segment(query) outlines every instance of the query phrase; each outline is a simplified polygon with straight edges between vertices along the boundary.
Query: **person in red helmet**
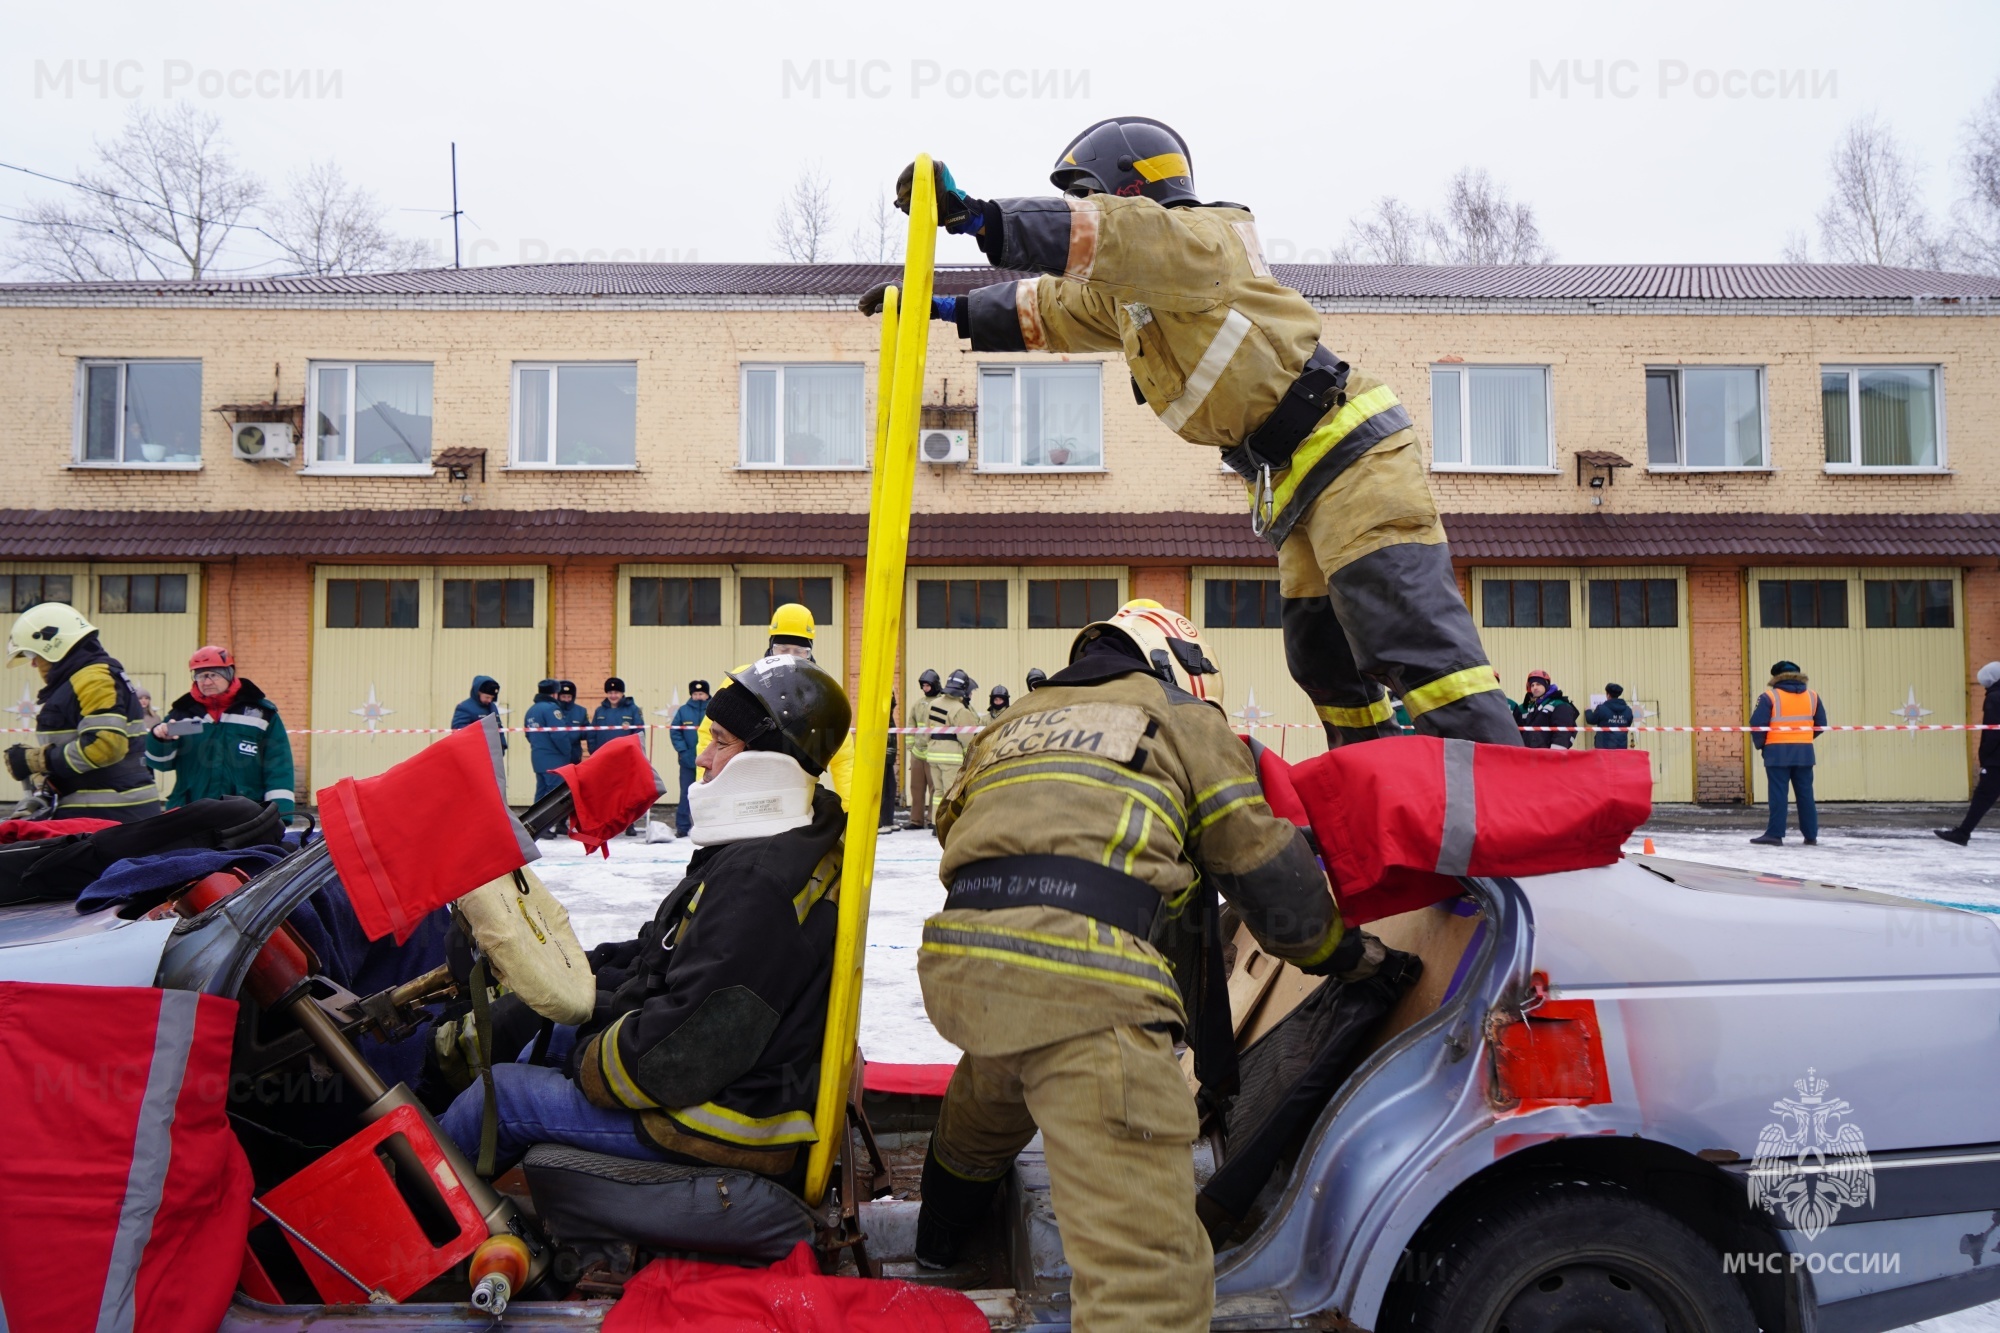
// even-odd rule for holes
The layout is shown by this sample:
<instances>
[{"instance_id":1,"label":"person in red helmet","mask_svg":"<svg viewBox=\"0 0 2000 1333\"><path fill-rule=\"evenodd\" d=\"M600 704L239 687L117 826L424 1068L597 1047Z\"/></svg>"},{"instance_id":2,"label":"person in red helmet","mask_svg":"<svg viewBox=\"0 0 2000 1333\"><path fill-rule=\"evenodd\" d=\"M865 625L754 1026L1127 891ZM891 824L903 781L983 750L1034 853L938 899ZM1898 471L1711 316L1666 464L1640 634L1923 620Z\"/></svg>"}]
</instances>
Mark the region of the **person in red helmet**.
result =
<instances>
[{"instance_id":1,"label":"person in red helmet","mask_svg":"<svg viewBox=\"0 0 2000 1333\"><path fill-rule=\"evenodd\" d=\"M233 655L225 646L205 645L188 660L193 687L173 704L164 720L153 728L145 755L146 764L157 772L176 774L166 808L177 808L195 800L237 796L277 805L280 815L289 820L295 808L294 763L290 742L277 708L255 683L239 675Z\"/></svg>"},{"instance_id":2,"label":"person in red helmet","mask_svg":"<svg viewBox=\"0 0 2000 1333\"><path fill-rule=\"evenodd\" d=\"M1528 674L1524 698L1518 710L1519 725L1523 728L1522 743L1529 748L1573 748L1576 732L1563 730L1531 730L1535 728L1575 728L1579 711L1554 682L1546 670L1536 669Z\"/></svg>"}]
</instances>

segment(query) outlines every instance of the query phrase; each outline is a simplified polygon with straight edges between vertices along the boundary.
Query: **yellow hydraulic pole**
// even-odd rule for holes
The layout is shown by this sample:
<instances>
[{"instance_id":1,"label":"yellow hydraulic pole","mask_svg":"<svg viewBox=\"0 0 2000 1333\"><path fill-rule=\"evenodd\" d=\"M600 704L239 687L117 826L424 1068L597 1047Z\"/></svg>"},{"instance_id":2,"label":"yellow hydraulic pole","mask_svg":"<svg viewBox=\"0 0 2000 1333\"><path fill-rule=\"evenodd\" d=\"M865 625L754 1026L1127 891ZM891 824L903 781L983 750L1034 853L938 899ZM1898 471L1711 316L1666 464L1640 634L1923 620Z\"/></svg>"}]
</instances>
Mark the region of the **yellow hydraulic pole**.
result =
<instances>
[{"instance_id":1,"label":"yellow hydraulic pole","mask_svg":"<svg viewBox=\"0 0 2000 1333\"><path fill-rule=\"evenodd\" d=\"M845 1113L858 1033L868 910L879 825L879 810L901 615L920 416L927 355L936 229L936 204L931 159L920 154L915 163L904 279L900 294L893 289L882 315L883 360L878 391L877 438L865 580L860 687L854 710L857 731L840 888L838 928L815 1118L816 1137L808 1161L805 1198L815 1206L825 1195L835 1157L844 1142Z\"/></svg>"}]
</instances>

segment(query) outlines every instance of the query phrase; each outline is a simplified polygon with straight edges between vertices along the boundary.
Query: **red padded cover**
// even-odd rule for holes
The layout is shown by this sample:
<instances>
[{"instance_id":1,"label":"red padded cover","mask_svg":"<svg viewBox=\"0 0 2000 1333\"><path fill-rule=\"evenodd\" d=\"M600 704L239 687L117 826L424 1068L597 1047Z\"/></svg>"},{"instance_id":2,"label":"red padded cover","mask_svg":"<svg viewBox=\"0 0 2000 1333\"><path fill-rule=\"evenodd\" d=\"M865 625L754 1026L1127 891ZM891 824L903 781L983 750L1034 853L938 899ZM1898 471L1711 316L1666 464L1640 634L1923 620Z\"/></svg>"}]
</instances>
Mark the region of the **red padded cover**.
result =
<instances>
[{"instance_id":1,"label":"red padded cover","mask_svg":"<svg viewBox=\"0 0 2000 1333\"><path fill-rule=\"evenodd\" d=\"M713 1333L988 1333L989 1325L977 1306L961 1292L897 1280L823 1276L807 1243L801 1242L785 1260L761 1270L679 1259L657 1259L630 1281L602 1324L603 1333L669 1333L675 1329Z\"/></svg>"}]
</instances>

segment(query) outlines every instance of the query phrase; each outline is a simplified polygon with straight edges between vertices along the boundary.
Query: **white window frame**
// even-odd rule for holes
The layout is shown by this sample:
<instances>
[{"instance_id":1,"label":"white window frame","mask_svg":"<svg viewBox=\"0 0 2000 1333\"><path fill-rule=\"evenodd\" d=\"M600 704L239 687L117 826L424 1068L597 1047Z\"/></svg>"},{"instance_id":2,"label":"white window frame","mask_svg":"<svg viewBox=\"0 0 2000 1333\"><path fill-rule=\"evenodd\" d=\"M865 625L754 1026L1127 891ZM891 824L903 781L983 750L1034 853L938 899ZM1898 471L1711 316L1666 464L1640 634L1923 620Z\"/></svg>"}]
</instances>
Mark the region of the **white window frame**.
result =
<instances>
[{"instance_id":1,"label":"white window frame","mask_svg":"<svg viewBox=\"0 0 2000 1333\"><path fill-rule=\"evenodd\" d=\"M1427 367L1427 381L1438 371L1456 372L1459 384L1460 455L1469 460L1471 419L1470 396L1470 372L1476 370L1532 370L1541 372L1544 392L1546 434L1544 463L1523 465L1480 464L1468 461L1442 462L1437 460L1435 394L1433 389L1431 469L1436 472L1483 473L1526 475L1557 475L1560 470L1555 465L1556 449L1553 398L1553 377L1550 365L1531 363L1491 363L1435 362Z\"/></svg>"},{"instance_id":2,"label":"white window frame","mask_svg":"<svg viewBox=\"0 0 2000 1333\"><path fill-rule=\"evenodd\" d=\"M1834 463L1826 461L1823 416L1821 459L1824 471L1831 474L1938 475L1950 473L1945 422L1945 390L1943 365L1936 363L1849 362L1824 364L1820 368L1821 374L1844 373L1848 381L1849 440L1851 452L1858 458L1862 450L1860 431L1860 407L1857 377L1862 372L1877 370L1929 370L1933 377L1933 393L1938 460L1936 464L1918 465L1869 465L1858 462Z\"/></svg>"},{"instance_id":3,"label":"white window frame","mask_svg":"<svg viewBox=\"0 0 2000 1333\"><path fill-rule=\"evenodd\" d=\"M1103 461L1107 444L1104 427L1103 360L1083 360L1052 364L1045 364L1031 361L983 362L976 367L976 419L981 423L976 471L986 473L1077 475L1109 472L1108 465ZM1021 370L1057 368L1057 364L1073 368L1088 367L1096 371L1096 408L1099 432L1099 463L1095 465L1046 464L1032 465L1004 462L990 462L985 432L983 395L988 371L1009 371L1013 397L1013 419L1016 424L1017 438L1009 442L1011 451L1017 459L1021 450L1018 432L1021 419Z\"/></svg>"},{"instance_id":4,"label":"white window frame","mask_svg":"<svg viewBox=\"0 0 2000 1333\"><path fill-rule=\"evenodd\" d=\"M739 363L739 390L738 407L739 429L737 469L756 471L799 471L866 472L870 467L873 414L870 409L866 363L850 361L746 361ZM785 374L789 368L811 369L848 368L857 369L861 381L862 461L856 464L794 464L784 461L784 426ZM771 462L750 462L747 457L747 384L750 371L778 371L778 379L774 405L777 459Z\"/></svg>"},{"instance_id":5,"label":"white window frame","mask_svg":"<svg viewBox=\"0 0 2000 1333\"><path fill-rule=\"evenodd\" d=\"M559 411L559 370L565 367L629 367L633 369L636 392L637 360L565 360L561 361L526 361L514 363L511 376L509 470L578 472L601 471L637 471L637 429L635 413L634 462L615 464L566 464L555 461L553 457L556 447L556 423ZM551 458L543 462L521 461L521 407L520 376L523 371L545 371L549 373L549 435Z\"/></svg>"},{"instance_id":6,"label":"white window frame","mask_svg":"<svg viewBox=\"0 0 2000 1333\"><path fill-rule=\"evenodd\" d=\"M123 458L127 367L134 365L157 364L192 365L196 367L198 381L203 369L202 359L185 357L87 357L78 360L73 409L73 448L71 466L76 468L189 472L202 470L203 439L198 419L196 436L197 456L193 462L151 462L141 459L127 461ZM114 416L116 435L113 460L94 460L85 458L88 428L88 380L91 367L118 367L118 392Z\"/></svg>"},{"instance_id":7,"label":"white window frame","mask_svg":"<svg viewBox=\"0 0 2000 1333\"><path fill-rule=\"evenodd\" d=\"M387 476L430 477L436 472L435 464L430 461L407 464L355 464L350 461L322 461L317 458L317 433L320 371L342 369L347 373L346 444L351 460L357 369L362 366L421 366L431 370L433 378L433 435L436 421L435 363L430 361L376 360L315 360L308 361L303 439L298 446L304 457L299 470L302 475Z\"/></svg>"},{"instance_id":8,"label":"white window frame","mask_svg":"<svg viewBox=\"0 0 2000 1333\"><path fill-rule=\"evenodd\" d=\"M1645 403L1641 402L1642 431L1647 457L1647 471L1661 473L1763 473L1776 472L1772 454L1770 408L1767 366L1736 363L1673 363L1644 365L1645 375L1671 371L1676 377L1676 445L1678 461L1672 465L1651 462L1649 424L1645 422ZM1691 465L1686 463L1686 409L1685 372L1690 371L1749 370L1756 372L1759 406L1761 463L1753 465Z\"/></svg>"}]
</instances>

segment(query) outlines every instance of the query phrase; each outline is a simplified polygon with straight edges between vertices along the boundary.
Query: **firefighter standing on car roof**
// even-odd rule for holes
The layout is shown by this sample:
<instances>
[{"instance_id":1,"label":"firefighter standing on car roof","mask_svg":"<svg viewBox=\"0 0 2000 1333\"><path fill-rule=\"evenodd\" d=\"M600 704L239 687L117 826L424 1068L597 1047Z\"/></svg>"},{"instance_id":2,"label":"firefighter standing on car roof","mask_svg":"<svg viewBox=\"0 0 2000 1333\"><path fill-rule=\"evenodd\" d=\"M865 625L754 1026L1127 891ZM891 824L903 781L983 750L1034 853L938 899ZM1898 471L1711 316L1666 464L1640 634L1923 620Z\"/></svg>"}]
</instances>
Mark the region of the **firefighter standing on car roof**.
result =
<instances>
[{"instance_id":1,"label":"firefighter standing on car roof","mask_svg":"<svg viewBox=\"0 0 2000 1333\"><path fill-rule=\"evenodd\" d=\"M966 746L984 721L970 704L978 683L961 668L953 671L944 683L942 693L929 701L925 723L933 729L926 744L932 805L942 802L959 776Z\"/></svg>"},{"instance_id":2,"label":"firefighter standing on car roof","mask_svg":"<svg viewBox=\"0 0 2000 1333\"><path fill-rule=\"evenodd\" d=\"M931 703L941 694L942 680L934 669L926 668L919 677L919 693L910 706L906 725L913 730L907 735L909 762L909 804L908 827L915 829L927 828L930 822L929 735L926 730Z\"/></svg>"},{"instance_id":3,"label":"firefighter standing on car roof","mask_svg":"<svg viewBox=\"0 0 2000 1333\"><path fill-rule=\"evenodd\" d=\"M1175 973L1149 939L1164 910L1178 922L1200 912L1220 963L1213 895L1219 889L1270 952L1316 975L1369 976L1392 954L1360 930L1345 931L1314 852L1300 830L1268 809L1249 752L1220 708L1221 682L1192 623L1143 599L1078 633L1068 665L972 743L962 778L938 812L946 906L925 923L919 968L927 1011L938 1032L965 1051L949 1084L923 1170L916 1257L933 1268L950 1266L965 1235L980 1223L1015 1156L1040 1129L1079 1330L1206 1330L1213 1303L1212 1247L1197 1215L1190 1143L1198 1131L1196 1108L1173 1049L1188 1023ZM1233 1051L1225 986L1220 991L1219 1047L1196 1041L1197 1060Z\"/></svg>"},{"instance_id":4,"label":"firefighter standing on car roof","mask_svg":"<svg viewBox=\"0 0 2000 1333\"><path fill-rule=\"evenodd\" d=\"M1091 125L1061 153L1051 178L1065 197L983 200L963 194L944 165L936 164L939 224L954 234L971 234L995 266L1048 274L933 299L933 317L951 321L977 352L1123 352L1136 393L1168 428L1192 443L1214 446L1249 485L1253 526L1278 552L1287 663L1336 745L1397 734L1384 684L1402 698L1418 732L1512 745L1520 742L1456 582L1414 428L1394 391L1344 362L1318 342L1322 320L1305 298L1271 276L1248 209L1196 198L1185 141L1159 121L1127 116ZM865 314L881 310L880 286L861 298ZM898 205L908 211L911 168L898 183Z\"/></svg>"},{"instance_id":5,"label":"firefighter standing on car roof","mask_svg":"<svg viewBox=\"0 0 2000 1333\"><path fill-rule=\"evenodd\" d=\"M120 663L103 649L96 627L74 608L64 603L43 603L25 610L15 621L8 640L8 662L30 655L42 679L34 744L11 744L4 753L8 772L25 785L39 776L53 793L55 818L93 817L129 823L162 812L159 787L143 760L141 744L149 726L136 687Z\"/></svg>"},{"instance_id":6,"label":"firefighter standing on car roof","mask_svg":"<svg viewBox=\"0 0 2000 1333\"><path fill-rule=\"evenodd\" d=\"M786 603L775 608L768 631L765 655L796 656L817 663L813 650L816 637L816 624L810 609L800 603ZM827 780L844 805L850 788L854 756L853 736L851 732L826 767ZM710 725L705 716L697 733L697 755L707 752L710 737ZM736 667L736 674L748 670L749 663Z\"/></svg>"}]
</instances>

